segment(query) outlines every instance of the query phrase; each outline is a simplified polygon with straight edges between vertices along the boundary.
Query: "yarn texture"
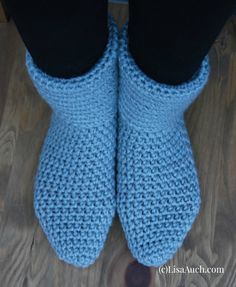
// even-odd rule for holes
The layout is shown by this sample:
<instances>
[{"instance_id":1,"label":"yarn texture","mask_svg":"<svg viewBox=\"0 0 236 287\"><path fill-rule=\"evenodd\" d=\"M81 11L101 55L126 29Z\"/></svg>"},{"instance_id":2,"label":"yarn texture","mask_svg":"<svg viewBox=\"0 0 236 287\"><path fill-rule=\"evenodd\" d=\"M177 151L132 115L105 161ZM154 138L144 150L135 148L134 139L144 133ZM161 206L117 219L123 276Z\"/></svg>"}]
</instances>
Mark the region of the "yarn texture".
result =
<instances>
[{"instance_id":1,"label":"yarn texture","mask_svg":"<svg viewBox=\"0 0 236 287\"><path fill-rule=\"evenodd\" d=\"M209 64L206 56L199 70L190 81L176 86L161 84L147 77L138 67L128 50L127 31L127 26L121 36L119 54L120 82L119 87L119 125L118 168L118 185L117 206L119 215L129 247L134 257L141 263L148 266L160 266L172 257L181 245L192 225L199 211L200 199L199 184L191 147L184 121L184 112L201 92L207 81L209 73Z\"/></svg>"},{"instance_id":2,"label":"yarn texture","mask_svg":"<svg viewBox=\"0 0 236 287\"><path fill-rule=\"evenodd\" d=\"M52 110L51 122L42 150L35 182L35 191L34 202L35 212L44 231L53 248L61 260L79 267L87 267L95 261L103 247L115 212L115 177L114 173L116 145L117 75L117 52L118 44L117 29L114 23L110 18L109 30L110 36L103 56L97 64L87 73L82 76L69 79L54 78L42 72L34 63L28 52L26 56L26 63L30 77L42 98L51 106Z\"/></svg>"}]
</instances>

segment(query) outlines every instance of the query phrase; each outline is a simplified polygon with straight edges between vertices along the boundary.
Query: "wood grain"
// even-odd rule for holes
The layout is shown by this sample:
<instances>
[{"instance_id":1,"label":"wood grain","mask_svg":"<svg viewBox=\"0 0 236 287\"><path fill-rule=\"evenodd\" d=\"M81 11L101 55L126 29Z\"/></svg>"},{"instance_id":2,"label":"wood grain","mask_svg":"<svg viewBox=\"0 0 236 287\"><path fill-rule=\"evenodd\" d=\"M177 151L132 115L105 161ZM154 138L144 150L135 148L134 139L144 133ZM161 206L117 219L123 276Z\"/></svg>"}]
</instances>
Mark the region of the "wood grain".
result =
<instances>
[{"instance_id":1,"label":"wood grain","mask_svg":"<svg viewBox=\"0 0 236 287\"><path fill-rule=\"evenodd\" d=\"M182 247L166 265L189 266L224 267L224 274L159 274L158 269L145 267L134 261L128 249L118 218L116 217L102 254L94 265L84 270L76 268L59 261L52 250L34 215L33 206L33 180L41 146L49 124L50 110L38 95L28 77L24 65L24 46L12 22L0 25L0 287L7 287L129 287L187 287L192 286L203 287L207 286L236 287L236 149L236 22L236 18L232 18L228 23L215 43L210 54L212 69L210 80L203 93L188 111L186 117L200 178L202 193L202 205L200 214ZM121 27L127 16L127 6L114 4L109 7Z\"/></svg>"}]
</instances>

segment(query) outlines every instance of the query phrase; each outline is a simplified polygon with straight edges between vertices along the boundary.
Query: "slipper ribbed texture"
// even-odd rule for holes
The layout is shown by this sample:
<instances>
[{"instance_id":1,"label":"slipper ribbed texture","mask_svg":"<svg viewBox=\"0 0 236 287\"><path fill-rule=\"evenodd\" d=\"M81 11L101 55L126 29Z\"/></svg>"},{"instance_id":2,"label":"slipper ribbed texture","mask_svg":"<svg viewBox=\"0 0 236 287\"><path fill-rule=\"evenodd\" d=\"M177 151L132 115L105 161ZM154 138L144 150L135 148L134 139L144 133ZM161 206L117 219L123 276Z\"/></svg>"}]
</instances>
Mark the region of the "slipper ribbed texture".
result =
<instances>
[{"instance_id":1,"label":"slipper ribbed texture","mask_svg":"<svg viewBox=\"0 0 236 287\"><path fill-rule=\"evenodd\" d=\"M29 54L26 55L26 62L29 74L40 95L52 107L52 115L50 127L43 146L36 178L34 204L36 214L43 229L59 258L75 266L86 267L94 262L102 249L115 212L114 162L116 146L116 118L117 78L117 30L115 24L110 19L110 37L104 55L96 65L85 75L69 79L61 79L48 76L37 68Z\"/></svg>"},{"instance_id":2,"label":"slipper ribbed texture","mask_svg":"<svg viewBox=\"0 0 236 287\"><path fill-rule=\"evenodd\" d=\"M119 128L118 165L118 212L131 251L134 257L141 263L148 266L160 266L170 259L181 245L195 218L199 211L200 201L198 180L189 139L184 121L184 112L200 93L207 81L209 72L209 65L207 57L203 62L199 70L190 81L177 86L172 86L158 83L146 76L137 66L129 53L125 28L120 41L119 62L120 69Z\"/></svg>"}]
</instances>

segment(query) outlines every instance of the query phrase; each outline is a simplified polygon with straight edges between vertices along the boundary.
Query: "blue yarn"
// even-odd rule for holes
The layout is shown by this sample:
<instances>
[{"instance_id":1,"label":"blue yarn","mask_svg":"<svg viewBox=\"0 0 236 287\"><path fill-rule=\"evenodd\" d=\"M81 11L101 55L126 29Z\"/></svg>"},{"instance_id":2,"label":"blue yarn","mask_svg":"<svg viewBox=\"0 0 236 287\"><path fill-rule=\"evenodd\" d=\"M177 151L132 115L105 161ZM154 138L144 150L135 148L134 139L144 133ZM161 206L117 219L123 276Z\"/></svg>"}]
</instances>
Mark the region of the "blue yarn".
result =
<instances>
[{"instance_id":1,"label":"blue yarn","mask_svg":"<svg viewBox=\"0 0 236 287\"><path fill-rule=\"evenodd\" d=\"M147 77L138 67L128 51L127 35L127 28L125 28L121 37L119 55L120 78L119 105L119 135L118 158L118 185L117 206L119 215L129 247L134 257L141 263L148 266L160 266L173 256L182 243L193 223L199 211L200 205L200 196L198 179L190 143L184 120L184 112L200 93L208 80L209 70L209 64L207 56L203 61L199 70L190 81L176 86L161 84Z\"/></svg>"},{"instance_id":2,"label":"blue yarn","mask_svg":"<svg viewBox=\"0 0 236 287\"><path fill-rule=\"evenodd\" d=\"M110 36L106 49L102 58L89 72L82 76L69 79L61 79L52 77L44 73L36 67L29 53L26 56L26 64L31 78L40 95L52 107L52 116L50 126L43 147L36 177L34 202L35 212L43 229L56 253L60 259L75 266L86 267L94 262L102 249L115 212L115 194L114 163L116 147L116 118L117 78L117 50L118 46L117 29L112 19L110 25Z\"/></svg>"}]
</instances>

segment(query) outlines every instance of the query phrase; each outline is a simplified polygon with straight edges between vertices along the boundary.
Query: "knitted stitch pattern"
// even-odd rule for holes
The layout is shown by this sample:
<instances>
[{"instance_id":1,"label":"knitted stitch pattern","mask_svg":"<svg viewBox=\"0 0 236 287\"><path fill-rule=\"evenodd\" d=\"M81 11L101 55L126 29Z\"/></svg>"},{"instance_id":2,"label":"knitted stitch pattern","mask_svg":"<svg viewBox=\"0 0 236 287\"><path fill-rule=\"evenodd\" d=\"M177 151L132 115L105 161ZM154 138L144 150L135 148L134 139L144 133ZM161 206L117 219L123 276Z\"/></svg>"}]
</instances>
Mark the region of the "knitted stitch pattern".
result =
<instances>
[{"instance_id":1,"label":"knitted stitch pattern","mask_svg":"<svg viewBox=\"0 0 236 287\"><path fill-rule=\"evenodd\" d=\"M117 55L118 42L117 29L114 22L110 19L110 35L106 49L102 58L89 72L82 76L69 79L59 79L47 75L37 68L29 54L26 55L26 63L29 74L40 95L52 107L52 114L51 123L43 147L36 177L34 202L35 212L48 239L60 259L75 266L86 267L94 262L102 249L115 212L115 197L114 164L116 144Z\"/></svg>"},{"instance_id":2,"label":"knitted stitch pattern","mask_svg":"<svg viewBox=\"0 0 236 287\"><path fill-rule=\"evenodd\" d=\"M119 215L129 247L134 257L141 263L148 266L160 266L170 259L181 245L195 218L199 211L200 204L199 185L190 143L183 116L184 112L202 90L207 81L209 72L209 65L207 57L203 62L199 70L190 81L177 86L172 86L158 83L146 76L137 66L129 53L125 27L120 41L119 62L120 71L119 102L119 135L118 158L118 193L117 206Z\"/></svg>"}]
</instances>

